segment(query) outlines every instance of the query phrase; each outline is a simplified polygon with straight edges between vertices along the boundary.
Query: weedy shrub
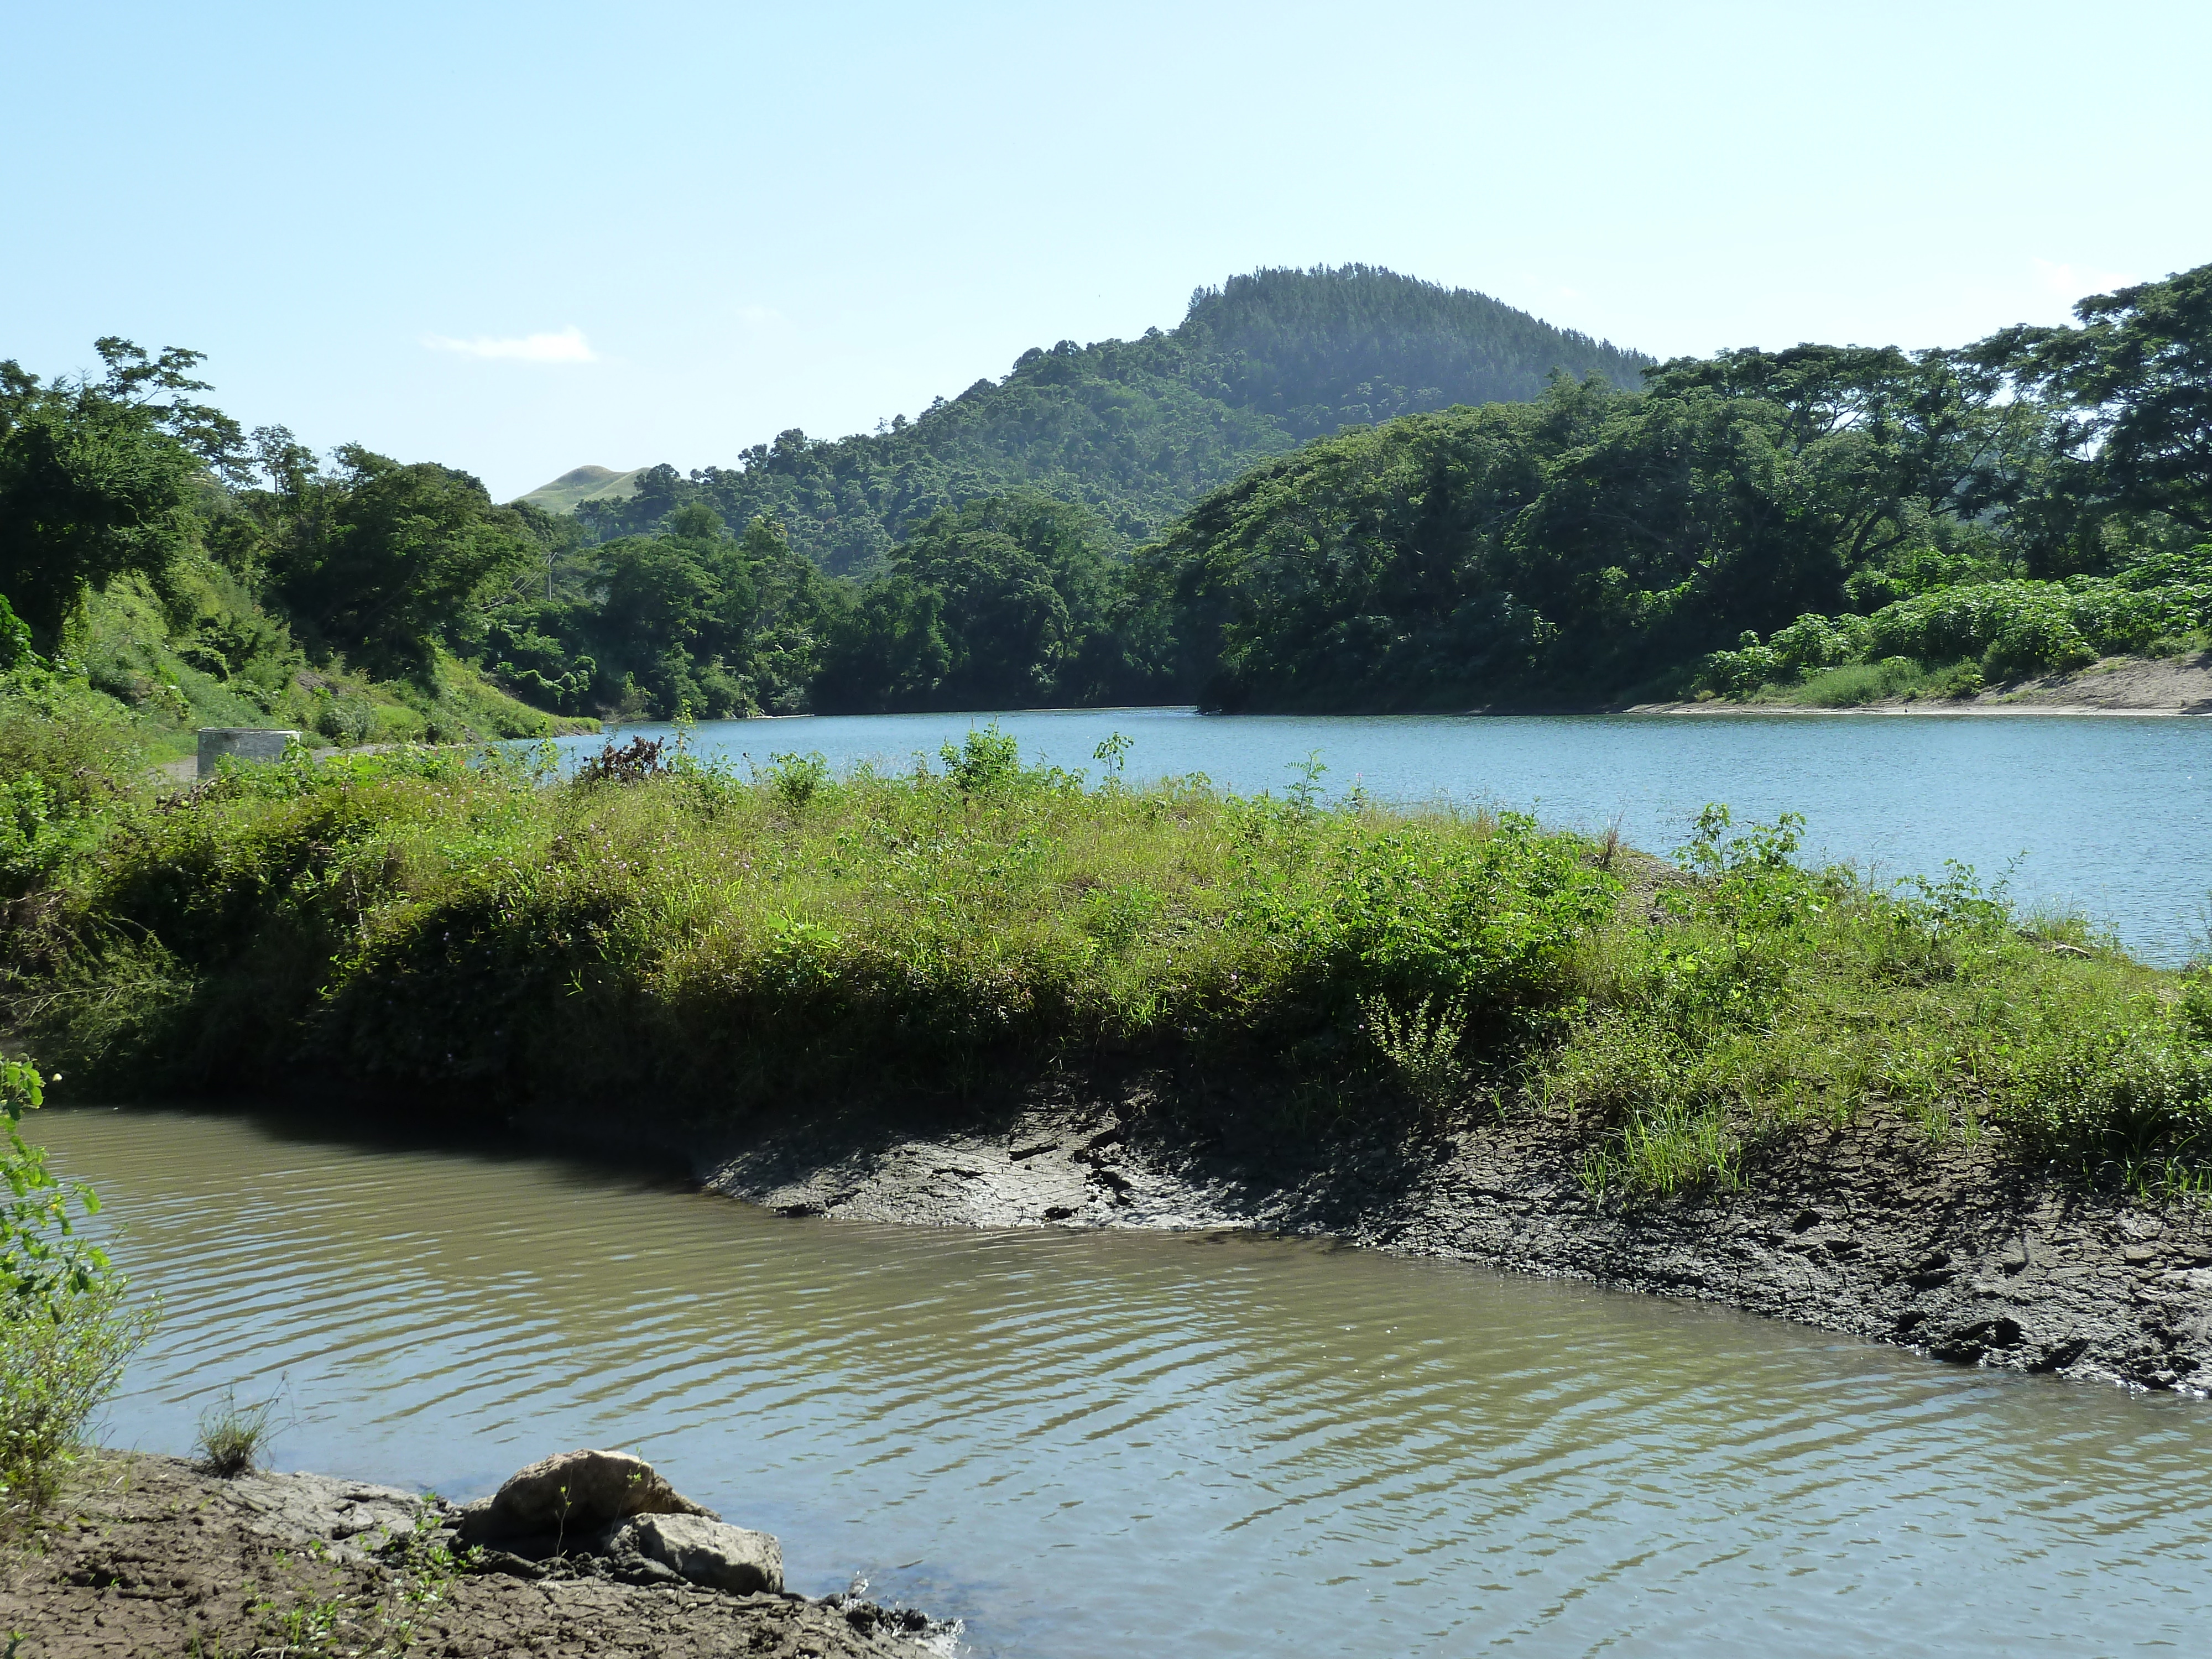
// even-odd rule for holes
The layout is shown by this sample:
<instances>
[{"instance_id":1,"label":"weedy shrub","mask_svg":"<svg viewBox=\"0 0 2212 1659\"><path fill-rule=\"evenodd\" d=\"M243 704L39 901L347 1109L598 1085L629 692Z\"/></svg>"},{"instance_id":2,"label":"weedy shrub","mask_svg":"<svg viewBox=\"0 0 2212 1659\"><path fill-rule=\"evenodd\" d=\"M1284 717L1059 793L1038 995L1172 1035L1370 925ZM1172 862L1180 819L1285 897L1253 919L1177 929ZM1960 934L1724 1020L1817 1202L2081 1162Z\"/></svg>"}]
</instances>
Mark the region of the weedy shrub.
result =
<instances>
[{"instance_id":1,"label":"weedy shrub","mask_svg":"<svg viewBox=\"0 0 2212 1659\"><path fill-rule=\"evenodd\" d=\"M1425 997L1413 1009L1400 1013L1378 996L1363 1000L1361 1027L1418 1106L1427 1115L1441 1115L1455 1103L1468 1083L1468 1069L1460 1053L1466 1030L1465 1016L1457 1004L1447 1003L1431 1013L1434 997Z\"/></svg>"},{"instance_id":2,"label":"weedy shrub","mask_svg":"<svg viewBox=\"0 0 2212 1659\"><path fill-rule=\"evenodd\" d=\"M0 1060L0 1112L6 1119L5 1145L0 1151L0 1522L10 1522L51 1503L84 1443L87 1425L148 1330L151 1316L125 1304L126 1285L101 1250L76 1234L78 1214L97 1212L97 1199L88 1186L63 1182L48 1170L43 1150L26 1141L20 1130L23 1115L43 1103L42 1079L33 1066Z\"/></svg>"},{"instance_id":3,"label":"weedy shrub","mask_svg":"<svg viewBox=\"0 0 2212 1659\"><path fill-rule=\"evenodd\" d=\"M824 757L816 751L809 754L784 753L772 754L768 775L770 786L778 798L794 809L802 809L818 794L830 778L830 767Z\"/></svg>"},{"instance_id":4,"label":"weedy shrub","mask_svg":"<svg viewBox=\"0 0 2212 1659\"><path fill-rule=\"evenodd\" d=\"M598 755L586 759L576 776L580 783L635 783L669 770L669 762L664 758L665 742L640 736L620 746L610 740Z\"/></svg>"}]
</instances>

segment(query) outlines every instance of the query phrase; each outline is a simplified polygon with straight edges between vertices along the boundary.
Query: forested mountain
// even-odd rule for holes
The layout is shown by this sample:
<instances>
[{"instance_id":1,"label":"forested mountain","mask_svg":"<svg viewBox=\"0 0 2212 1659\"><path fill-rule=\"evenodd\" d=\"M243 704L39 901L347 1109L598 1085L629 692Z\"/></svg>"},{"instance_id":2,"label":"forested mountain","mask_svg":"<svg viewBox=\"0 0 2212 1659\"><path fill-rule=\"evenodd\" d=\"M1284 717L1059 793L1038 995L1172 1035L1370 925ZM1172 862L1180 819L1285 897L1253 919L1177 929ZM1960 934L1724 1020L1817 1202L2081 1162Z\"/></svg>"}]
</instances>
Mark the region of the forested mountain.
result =
<instances>
[{"instance_id":1,"label":"forested mountain","mask_svg":"<svg viewBox=\"0 0 2212 1659\"><path fill-rule=\"evenodd\" d=\"M793 547L834 574L881 569L902 537L933 514L1007 489L1030 489L1087 507L1124 546L1146 539L1189 502L1261 459L1316 435L1413 411L1537 396L1554 369L1632 387L1648 358L1547 324L1480 294L1440 287L1370 266L1330 270L1260 271L1197 293L1176 330L1082 346L1071 340L1024 352L1003 380L983 380L878 434L821 441L793 429L744 452L734 465L682 475L665 465L635 474L630 496L585 501L575 510L600 540L649 531L686 501L705 501L733 526L763 516L782 526Z\"/></svg>"},{"instance_id":2,"label":"forested mountain","mask_svg":"<svg viewBox=\"0 0 2212 1659\"><path fill-rule=\"evenodd\" d=\"M196 399L195 355L101 341L106 378L47 384L0 362L0 657L44 653L167 730L259 714L343 738L542 731L547 719L1176 702L1246 709L1586 706L1642 694L1771 695L1778 686L1964 690L2119 651L2201 649L2212 623L2212 265L2081 301L2075 327L2012 329L1957 350L1824 346L1736 350L1652 366L1633 390L1595 370L1534 380L1501 307L1369 270L1253 277L1199 297L1177 335L1044 351L884 437L817 446L793 435L732 472L641 474L638 495L575 518L492 502L467 473L347 447L319 459L276 428L251 434ZM830 573L812 553L836 536L866 575ZM1522 398L1425 409L1484 384Z\"/></svg>"},{"instance_id":3,"label":"forested mountain","mask_svg":"<svg viewBox=\"0 0 2212 1659\"><path fill-rule=\"evenodd\" d=\"M1405 708L1601 701L1638 692L1745 691L1857 663L1900 690L1938 672L1953 690L2201 635L2212 622L2212 266L2082 301L2080 328L2014 329L1957 352L1809 346L1673 361L1649 372L1641 393L1559 380L1540 402L1426 413L1316 441L1212 494L1139 556L1131 585L1168 607L1178 683L1218 708Z\"/></svg>"}]
</instances>

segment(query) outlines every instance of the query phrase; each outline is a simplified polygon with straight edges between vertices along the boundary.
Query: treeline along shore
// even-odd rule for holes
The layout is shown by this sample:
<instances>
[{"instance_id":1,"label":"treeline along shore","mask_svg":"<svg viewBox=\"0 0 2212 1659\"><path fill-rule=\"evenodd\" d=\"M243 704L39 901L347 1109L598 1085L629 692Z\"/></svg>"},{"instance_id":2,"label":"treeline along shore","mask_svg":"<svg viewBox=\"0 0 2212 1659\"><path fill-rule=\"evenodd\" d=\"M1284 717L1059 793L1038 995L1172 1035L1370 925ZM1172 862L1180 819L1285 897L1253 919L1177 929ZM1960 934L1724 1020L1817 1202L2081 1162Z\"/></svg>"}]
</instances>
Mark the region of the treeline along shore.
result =
<instances>
[{"instance_id":1,"label":"treeline along shore","mask_svg":"<svg viewBox=\"0 0 2212 1659\"><path fill-rule=\"evenodd\" d=\"M1673 862L1510 815L1325 803L1316 775L1245 799L1193 779L1128 785L1120 743L1103 744L1092 776L1022 763L1012 740L986 729L908 772L833 776L817 757L785 755L749 775L638 740L562 781L546 760L422 750L240 766L161 799L63 724L8 724L10 764L69 805L42 866L14 866L0 1002L9 1034L86 1100L349 1092L361 1112L474 1121L526 1139L682 1151L726 1188L795 1211L1078 1224L1265 1222L1729 1301L1972 1359L2188 1388L2210 1375L2212 976L2144 966L2076 921L2021 915L1963 872L1893 885L1796 863L1796 824L1740 825L1715 807ZM951 1139L972 1152L915 1172L900 1150Z\"/></svg>"},{"instance_id":2,"label":"treeline along shore","mask_svg":"<svg viewBox=\"0 0 2212 1659\"><path fill-rule=\"evenodd\" d=\"M2075 326L2017 328L1940 350L1811 344L1653 362L1468 293L1355 266L1252 274L1197 294L1180 325L1132 341L1058 342L877 433L823 441L790 429L718 468L643 467L583 499L554 486L502 506L466 471L347 445L319 455L279 426L249 432L202 397L198 353L100 340L102 372L46 379L0 362L0 665L33 655L69 665L159 757L179 751L193 726L295 726L334 744L538 736L608 719L1186 703L1225 711L1599 708L1650 703L1963 706L2100 664L2180 665L2172 706L2201 705L2212 662L2212 265L2080 301Z\"/></svg>"}]
</instances>

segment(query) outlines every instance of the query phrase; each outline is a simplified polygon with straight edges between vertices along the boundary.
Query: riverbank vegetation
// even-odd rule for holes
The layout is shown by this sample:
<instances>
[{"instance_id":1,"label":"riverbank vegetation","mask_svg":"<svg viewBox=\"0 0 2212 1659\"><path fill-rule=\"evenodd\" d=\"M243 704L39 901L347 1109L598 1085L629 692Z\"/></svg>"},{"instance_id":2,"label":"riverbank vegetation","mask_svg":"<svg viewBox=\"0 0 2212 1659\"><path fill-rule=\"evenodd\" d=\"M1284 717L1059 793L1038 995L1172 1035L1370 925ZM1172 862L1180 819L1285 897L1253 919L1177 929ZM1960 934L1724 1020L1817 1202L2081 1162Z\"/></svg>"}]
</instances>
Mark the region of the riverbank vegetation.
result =
<instances>
[{"instance_id":1,"label":"riverbank vegetation","mask_svg":"<svg viewBox=\"0 0 2212 1659\"><path fill-rule=\"evenodd\" d=\"M197 354L172 349L153 357L125 340L98 342L104 373L42 382L12 362L0 362L0 697L90 696L160 758L190 751L197 726L292 726L329 744L544 735L577 726L526 704L486 678L482 646L489 612L500 596L542 573L548 550L575 533L537 513L495 507L476 479L436 465L404 465L350 446L325 466L278 428L245 435L228 416L198 401Z\"/></svg>"},{"instance_id":2,"label":"riverbank vegetation","mask_svg":"<svg viewBox=\"0 0 2212 1659\"><path fill-rule=\"evenodd\" d=\"M1881 1115L1936 1139L2000 1133L2023 1159L2081 1180L2171 1189L2199 1186L2212 1156L2212 980L2137 965L2075 921L2021 918L1964 872L1896 886L1795 864L1796 824L1741 828L1715 808L1673 866L1515 817L1323 804L1312 772L1272 796L1236 798L1195 779L1123 787L1119 744L1101 750L1102 781L1021 763L1010 740L986 729L908 773L834 777L813 757L785 756L749 775L633 744L567 782L514 760L418 752L235 768L187 795L156 802L116 777L86 828L42 867L18 871L0 990L7 1028L88 1096L348 1088L490 1121L595 1119L648 1137L814 1102L922 1112L1014 1098L1071 1076L1107 1088L1136 1079L1178 1127L1325 1146L1341 1137L1407 1137L1536 1112L1571 1118L1587 1139L1586 1180L1629 1197L1754 1181L1761 1147L1802 1126Z\"/></svg>"},{"instance_id":3,"label":"riverbank vegetation","mask_svg":"<svg viewBox=\"0 0 2212 1659\"><path fill-rule=\"evenodd\" d=\"M119 1378L124 1364L146 1333L148 1313L125 1303L126 1283L100 1249L77 1233L79 1221L99 1207L90 1188L61 1181L48 1168L43 1151L22 1135L22 1116L43 1104L45 1079L27 1063L0 1058L0 1118L4 1118L4 1141L0 1141L0 1536L50 1504L84 1444L88 1422Z\"/></svg>"}]
</instances>

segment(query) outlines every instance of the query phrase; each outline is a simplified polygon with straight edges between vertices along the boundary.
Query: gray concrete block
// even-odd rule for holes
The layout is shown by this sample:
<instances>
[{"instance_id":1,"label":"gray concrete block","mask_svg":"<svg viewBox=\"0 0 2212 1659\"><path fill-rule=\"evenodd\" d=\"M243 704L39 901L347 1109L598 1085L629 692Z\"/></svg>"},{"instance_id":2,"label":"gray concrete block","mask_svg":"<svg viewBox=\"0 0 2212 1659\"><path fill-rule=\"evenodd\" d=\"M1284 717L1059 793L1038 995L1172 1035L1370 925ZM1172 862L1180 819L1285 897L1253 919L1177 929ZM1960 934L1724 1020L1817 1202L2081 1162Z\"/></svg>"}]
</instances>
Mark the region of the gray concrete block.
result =
<instances>
[{"instance_id":1,"label":"gray concrete block","mask_svg":"<svg viewBox=\"0 0 2212 1659\"><path fill-rule=\"evenodd\" d=\"M198 732L198 776L204 778L214 774L221 759L227 756L239 760L263 762L282 759L289 742L301 737L297 730L249 728L200 728Z\"/></svg>"}]
</instances>

